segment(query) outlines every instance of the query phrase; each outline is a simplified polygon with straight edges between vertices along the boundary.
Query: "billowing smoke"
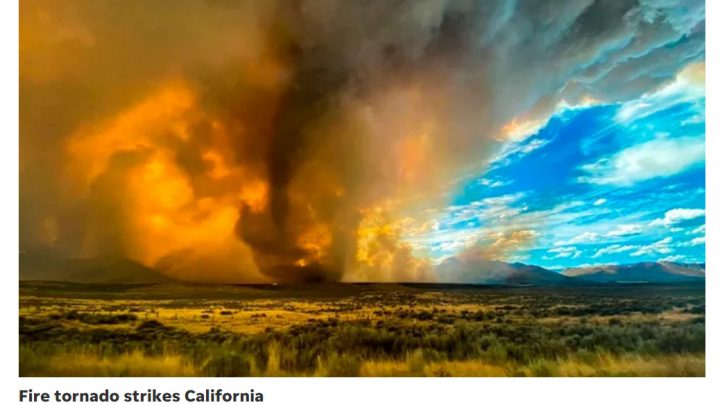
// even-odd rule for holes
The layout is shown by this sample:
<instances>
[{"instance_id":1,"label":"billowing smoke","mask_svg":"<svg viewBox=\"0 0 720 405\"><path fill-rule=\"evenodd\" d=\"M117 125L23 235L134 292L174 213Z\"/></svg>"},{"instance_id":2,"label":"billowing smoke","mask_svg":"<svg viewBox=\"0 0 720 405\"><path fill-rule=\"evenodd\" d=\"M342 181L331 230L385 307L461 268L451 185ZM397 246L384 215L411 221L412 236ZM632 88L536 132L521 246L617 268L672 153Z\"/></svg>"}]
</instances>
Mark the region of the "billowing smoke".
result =
<instances>
[{"instance_id":1,"label":"billowing smoke","mask_svg":"<svg viewBox=\"0 0 720 405\"><path fill-rule=\"evenodd\" d=\"M134 260L179 278L204 281L433 280L432 264L404 242L403 235L423 228L430 210L443 204L451 181L481 168L495 143L508 137L519 124L546 119L559 103L578 104L591 100L609 102L636 96L670 81L684 64L704 57L704 2L584 1L255 1L191 0L167 1L29 0L21 2L20 80L21 88L21 248L26 251L46 250L67 257L120 257Z\"/></svg>"}]
</instances>

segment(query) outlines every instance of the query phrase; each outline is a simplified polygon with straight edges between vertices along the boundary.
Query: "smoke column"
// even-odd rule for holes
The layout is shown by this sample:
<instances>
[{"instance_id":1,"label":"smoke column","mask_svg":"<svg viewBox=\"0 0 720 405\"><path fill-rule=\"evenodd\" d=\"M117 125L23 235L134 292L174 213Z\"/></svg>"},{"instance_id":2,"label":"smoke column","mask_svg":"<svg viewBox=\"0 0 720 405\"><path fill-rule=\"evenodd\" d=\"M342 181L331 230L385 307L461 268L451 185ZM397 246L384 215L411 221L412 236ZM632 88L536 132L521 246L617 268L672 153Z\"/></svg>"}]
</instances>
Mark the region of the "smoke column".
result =
<instances>
[{"instance_id":1,"label":"smoke column","mask_svg":"<svg viewBox=\"0 0 720 405\"><path fill-rule=\"evenodd\" d=\"M637 1L574 1L555 6L548 1L201 1L67 1L29 0L21 2L20 81L21 249L28 252L42 251L71 258L120 257L140 262L179 279L199 281L413 281L434 279L432 264L403 240L405 233L421 232L431 221L428 212L446 203L448 183L481 168L495 144L509 138L512 126L545 119L561 104L578 104L591 100L610 102L641 94L673 78L682 64L652 64L654 54L673 41L676 60L702 59L704 50L704 2L688 1L682 15L671 5L659 6ZM623 86L605 86L608 77Z\"/></svg>"}]
</instances>

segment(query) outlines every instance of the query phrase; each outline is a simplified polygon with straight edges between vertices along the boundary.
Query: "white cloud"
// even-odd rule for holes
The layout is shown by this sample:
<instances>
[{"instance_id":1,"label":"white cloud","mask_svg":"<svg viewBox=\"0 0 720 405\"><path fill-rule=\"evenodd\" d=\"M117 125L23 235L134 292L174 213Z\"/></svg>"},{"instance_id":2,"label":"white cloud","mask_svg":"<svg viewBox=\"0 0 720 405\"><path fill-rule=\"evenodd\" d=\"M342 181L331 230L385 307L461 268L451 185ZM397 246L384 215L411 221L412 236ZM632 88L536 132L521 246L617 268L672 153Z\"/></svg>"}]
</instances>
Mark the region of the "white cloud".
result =
<instances>
[{"instance_id":1,"label":"white cloud","mask_svg":"<svg viewBox=\"0 0 720 405\"><path fill-rule=\"evenodd\" d=\"M607 202L607 199L603 198L599 198L601 199L597 199L593 204L594 206L598 206L602 205Z\"/></svg>"},{"instance_id":2,"label":"white cloud","mask_svg":"<svg viewBox=\"0 0 720 405\"><path fill-rule=\"evenodd\" d=\"M682 247L692 247L702 245L704 245L706 241L704 236L700 237L696 237L689 241L678 243L677 246Z\"/></svg>"},{"instance_id":3,"label":"white cloud","mask_svg":"<svg viewBox=\"0 0 720 405\"><path fill-rule=\"evenodd\" d=\"M690 65L681 71L673 82L656 92L648 94L638 99L623 104L615 117L618 122L625 123L633 121L663 110L680 103L691 103L701 101L705 96L704 63L698 64ZM699 111L698 116L703 116L704 108L698 108Z\"/></svg>"},{"instance_id":4,"label":"white cloud","mask_svg":"<svg viewBox=\"0 0 720 405\"><path fill-rule=\"evenodd\" d=\"M642 231L642 226L638 224L622 224L617 226L614 230L609 231L605 236L612 237L624 236L638 234Z\"/></svg>"},{"instance_id":5,"label":"white cloud","mask_svg":"<svg viewBox=\"0 0 720 405\"><path fill-rule=\"evenodd\" d=\"M703 137L681 137L683 138L666 139L660 138L627 148L612 156L581 167L589 175L579 178L579 181L597 184L629 185L641 181L657 177L665 177L677 174L704 162L705 156L705 143Z\"/></svg>"},{"instance_id":6,"label":"white cloud","mask_svg":"<svg viewBox=\"0 0 720 405\"><path fill-rule=\"evenodd\" d=\"M521 157L542 147L548 144L550 140L538 138L530 138L530 136L526 136L519 140L513 141L505 144L499 152L495 156L490 159L488 163L495 166L504 166L511 163L515 159ZM528 135L532 135L536 132L534 132Z\"/></svg>"},{"instance_id":7,"label":"white cloud","mask_svg":"<svg viewBox=\"0 0 720 405\"><path fill-rule=\"evenodd\" d=\"M706 225L704 224L690 231L689 230L689 234L698 234L703 233L704 235L705 231Z\"/></svg>"},{"instance_id":8,"label":"white cloud","mask_svg":"<svg viewBox=\"0 0 720 405\"><path fill-rule=\"evenodd\" d=\"M484 199L472 202L468 204L451 206L446 209L438 220L438 225L453 226L462 223L467 223L463 226L470 226L467 221L485 221L485 225L502 219L516 217L524 211L528 209L526 206L518 207L511 207L510 205L524 197L524 193L513 193Z\"/></svg>"},{"instance_id":9,"label":"white cloud","mask_svg":"<svg viewBox=\"0 0 720 405\"><path fill-rule=\"evenodd\" d=\"M585 232L571 239L571 242L576 243L587 242L591 242L597 240L598 236L598 234L594 232Z\"/></svg>"},{"instance_id":10,"label":"white cloud","mask_svg":"<svg viewBox=\"0 0 720 405\"><path fill-rule=\"evenodd\" d=\"M636 245L623 245L615 244L597 250L591 258L597 258L607 254L614 254L621 253L638 248Z\"/></svg>"},{"instance_id":11,"label":"white cloud","mask_svg":"<svg viewBox=\"0 0 720 405\"><path fill-rule=\"evenodd\" d=\"M636 251L629 255L635 257L639 256L651 254L670 254L673 250L670 246L672 239L671 237L667 237L663 239L651 244L647 245L639 246Z\"/></svg>"},{"instance_id":12,"label":"white cloud","mask_svg":"<svg viewBox=\"0 0 720 405\"><path fill-rule=\"evenodd\" d=\"M599 235L594 232L585 232L578 235L567 241L558 241L553 244L556 246L560 246L576 244L596 241Z\"/></svg>"},{"instance_id":13,"label":"white cloud","mask_svg":"<svg viewBox=\"0 0 720 405\"><path fill-rule=\"evenodd\" d=\"M616 262L604 262L602 263L584 263L577 266L576 267L580 268L587 267L591 267L608 266L615 265L619 264Z\"/></svg>"},{"instance_id":14,"label":"white cloud","mask_svg":"<svg viewBox=\"0 0 720 405\"><path fill-rule=\"evenodd\" d=\"M525 193L519 192L521 193L508 194L500 196L486 198L480 201L472 203L474 205L506 205L514 202L524 197Z\"/></svg>"},{"instance_id":15,"label":"white cloud","mask_svg":"<svg viewBox=\"0 0 720 405\"><path fill-rule=\"evenodd\" d=\"M704 216L706 210L700 209L696 209L676 208L666 212L663 218L658 219L654 220L649 224L652 226L664 226L669 227L684 221Z\"/></svg>"},{"instance_id":16,"label":"white cloud","mask_svg":"<svg viewBox=\"0 0 720 405\"><path fill-rule=\"evenodd\" d=\"M550 141L543 139L532 139L526 144L521 146L517 151L523 154L527 154L542 147L546 145Z\"/></svg>"},{"instance_id":17,"label":"white cloud","mask_svg":"<svg viewBox=\"0 0 720 405\"><path fill-rule=\"evenodd\" d=\"M566 247L557 247L547 250L551 253L555 253L555 255L551 257L544 257L546 260L562 258L578 258L582 253L580 250L573 246Z\"/></svg>"},{"instance_id":18,"label":"white cloud","mask_svg":"<svg viewBox=\"0 0 720 405\"><path fill-rule=\"evenodd\" d=\"M684 255L672 255L670 256L669 256L659 259L659 261L670 262L678 262L683 260L687 257Z\"/></svg>"},{"instance_id":19,"label":"white cloud","mask_svg":"<svg viewBox=\"0 0 720 405\"><path fill-rule=\"evenodd\" d=\"M690 241L691 245L691 246L695 246L705 244L705 238L704 236L702 237L695 238Z\"/></svg>"},{"instance_id":20,"label":"white cloud","mask_svg":"<svg viewBox=\"0 0 720 405\"><path fill-rule=\"evenodd\" d=\"M509 184L513 181L507 180L509 181L504 181L497 179L489 179L483 178L478 181L478 185L479 184L486 187L494 188L504 186Z\"/></svg>"}]
</instances>

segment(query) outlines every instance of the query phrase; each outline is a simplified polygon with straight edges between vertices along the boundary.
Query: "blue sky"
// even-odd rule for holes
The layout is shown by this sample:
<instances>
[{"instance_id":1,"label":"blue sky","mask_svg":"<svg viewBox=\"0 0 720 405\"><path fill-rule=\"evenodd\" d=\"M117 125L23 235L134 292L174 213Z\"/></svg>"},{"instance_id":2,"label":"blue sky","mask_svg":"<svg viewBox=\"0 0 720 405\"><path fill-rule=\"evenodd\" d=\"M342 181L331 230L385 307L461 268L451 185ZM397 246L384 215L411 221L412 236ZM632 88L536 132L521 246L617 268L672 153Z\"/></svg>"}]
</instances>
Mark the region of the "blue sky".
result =
<instances>
[{"instance_id":1,"label":"blue sky","mask_svg":"<svg viewBox=\"0 0 720 405\"><path fill-rule=\"evenodd\" d=\"M499 247L497 259L535 264L553 269L589 265L648 261L705 262L705 164L704 160L705 114L704 77L699 80L686 69L674 81L652 93L634 99L608 104L596 101L580 107L560 106L548 120L514 140L498 144L497 149L481 174L464 181L452 194L449 205L439 214L433 232L411 239L413 245L423 250L437 263L472 246L481 245Z\"/></svg>"}]
</instances>

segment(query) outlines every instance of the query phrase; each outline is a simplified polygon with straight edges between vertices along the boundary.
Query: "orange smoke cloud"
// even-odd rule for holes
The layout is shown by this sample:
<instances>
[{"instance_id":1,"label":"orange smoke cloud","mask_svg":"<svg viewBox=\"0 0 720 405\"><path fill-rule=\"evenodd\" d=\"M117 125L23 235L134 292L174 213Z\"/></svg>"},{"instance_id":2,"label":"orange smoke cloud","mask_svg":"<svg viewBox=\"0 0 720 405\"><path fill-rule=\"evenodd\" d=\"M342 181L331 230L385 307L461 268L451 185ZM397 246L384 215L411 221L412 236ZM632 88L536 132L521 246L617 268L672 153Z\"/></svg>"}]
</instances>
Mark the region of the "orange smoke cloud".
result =
<instances>
[{"instance_id":1,"label":"orange smoke cloud","mask_svg":"<svg viewBox=\"0 0 720 405\"><path fill-rule=\"evenodd\" d=\"M232 158L222 153L226 135L218 125L209 124L212 141L199 150L201 162L206 165L206 184L194 185L192 175L177 162L177 150L171 145L190 142L191 127L209 119L200 108L193 91L182 82L173 82L155 90L141 101L103 122L86 126L68 139L67 146L70 166L66 175L68 186L82 189L75 192L101 204L113 206L104 215L117 218L123 229L122 254L147 266L159 268L179 278L230 281L239 279L264 280L252 261L248 249L234 234L240 206L246 206L252 211L261 211L267 204L267 182L260 177L228 162ZM106 254L103 224L98 224L85 236L81 255L88 257ZM209 268L198 268L205 262L214 264ZM107 196L105 187L115 189ZM226 187L226 181L232 181L232 187Z\"/></svg>"},{"instance_id":2,"label":"orange smoke cloud","mask_svg":"<svg viewBox=\"0 0 720 405\"><path fill-rule=\"evenodd\" d=\"M492 242L486 243L477 243L461 253L460 257L475 257L486 260L508 260L513 253L529 246L535 241L538 236L537 232L533 230L509 230L507 231L500 231L489 236Z\"/></svg>"},{"instance_id":3,"label":"orange smoke cloud","mask_svg":"<svg viewBox=\"0 0 720 405\"><path fill-rule=\"evenodd\" d=\"M481 106L491 99L482 82L482 67L465 57L472 47L443 23L446 10L432 2L391 6L376 4L253 1L235 2L180 1L170 7L163 3L28 0L21 5L21 200L25 208L20 236L24 249L48 249L68 257L116 256L131 259L180 279L204 281L297 281L338 280L393 281L434 280L432 264L406 242L408 217L431 225L420 213L445 202L440 189L486 156L495 133L508 118ZM401 24L393 33L370 28L378 15Z\"/></svg>"},{"instance_id":4,"label":"orange smoke cloud","mask_svg":"<svg viewBox=\"0 0 720 405\"><path fill-rule=\"evenodd\" d=\"M162 141L161 137L174 137L186 141L188 127L193 119L192 114L194 110L195 101L189 88L180 82L164 86L146 97L139 103L119 113L114 117L98 125L90 125L73 135L68 141L67 149L71 157L71 170L75 171L70 175L75 179L81 176L85 180L82 185L86 187L88 183L105 170L110 160L120 150L136 150L155 147Z\"/></svg>"},{"instance_id":5,"label":"orange smoke cloud","mask_svg":"<svg viewBox=\"0 0 720 405\"><path fill-rule=\"evenodd\" d=\"M363 218L360 222L357 231L356 265L345 274L344 280L349 281L434 281L435 279L433 267L429 260L416 257L409 243L402 241L404 220L393 220L387 216L391 212L392 204L386 203L367 209L363 211Z\"/></svg>"}]
</instances>

